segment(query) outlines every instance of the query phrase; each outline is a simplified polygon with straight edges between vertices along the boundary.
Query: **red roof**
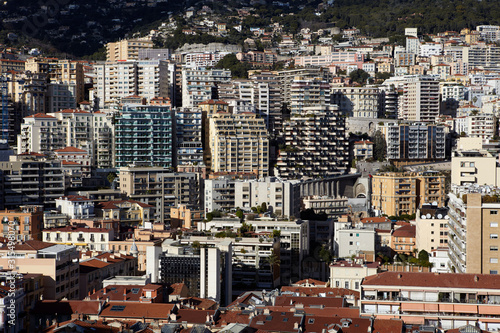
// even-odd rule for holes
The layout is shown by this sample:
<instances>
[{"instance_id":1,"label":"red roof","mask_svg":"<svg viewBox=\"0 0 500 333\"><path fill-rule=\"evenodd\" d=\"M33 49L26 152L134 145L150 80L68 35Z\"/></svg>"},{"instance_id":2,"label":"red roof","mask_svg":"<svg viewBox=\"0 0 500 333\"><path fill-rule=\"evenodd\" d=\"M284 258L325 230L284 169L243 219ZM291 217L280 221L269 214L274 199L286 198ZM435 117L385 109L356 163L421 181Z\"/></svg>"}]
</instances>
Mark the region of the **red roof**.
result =
<instances>
[{"instance_id":1,"label":"red roof","mask_svg":"<svg viewBox=\"0 0 500 333\"><path fill-rule=\"evenodd\" d=\"M167 318L176 306L172 304L152 303L119 302L108 302L100 314L100 317L111 318L148 319L163 319ZM206 315L207 310L202 312Z\"/></svg>"},{"instance_id":2,"label":"red roof","mask_svg":"<svg viewBox=\"0 0 500 333\"><path fill-rule=\"evenodd\" d=\"M366 277L362 283L363 286L402 286L421 287L444 288L461 288L484 289L500 289L500 275L480 274L467 274L445 273L426 273L420 272L416 273L410 272L386 272Z\"/></svg>"},{"instance_id":3,"label":"red roof","mask_svg":"<svg viewBox=\"0 0 500 333\"><path fill-rule=\"evenodd\" d=\"M214 104L228 105L228 103L224 101L220 100L215 100L209 99L211 100L202 101L204 102L199 103L199 105L216 105Z\"/></svg>"},{"instance_id":4,"label":"red roof","mask_svg":"<svg viewBox=\"0 0 500 333\"><path fill-rule=\"evenodd\" d=\"M64 152L68 153L71 152L71 153L76 152L80 152L87 153L87 151L85 150L70 146L64 148L55 150L55 152Z\"/></svg>"},{"instance_id":5,"label":"red roof","mask_svg":"<svg viewBox=\"0 0 500 333\"><path fill-rule=\"evenodd\" d=\"M90 112L79 109L66 109L62 110L55 113L79 113L90 114Z\"/></svg>"},{"instance_id":6,"label":"red roof","mask_svg":"<svg viewBox=\"0 0 500 333\"><path fill-rule=\"evenodd\" d=\"M75 162L74 161L70 161L62 160L62 165L76 165L81 166L81 163Z\"/></svg>"},{"instance_id":7,"label":"red roof","mask_svg":"<svg viewBox=\"0 0 500 333\"><path fill-rule=\"evenodd\" d=\"M406 225L397 229L396 228L391 236L398 237L415 238L416 234L416 226L414 225Z\"/></svg>"},{"instance_id":8,"label":"red roof","mask_svg":"<svg viewBox=\"0 0 500 333\"><path fill-rule=\"evenodd\" d=\"M25 117L28 118L54 118L55 120L55 117L45 114L41 113L36 113L36 114L29 116Z\"/></svg>"}]
</instances>

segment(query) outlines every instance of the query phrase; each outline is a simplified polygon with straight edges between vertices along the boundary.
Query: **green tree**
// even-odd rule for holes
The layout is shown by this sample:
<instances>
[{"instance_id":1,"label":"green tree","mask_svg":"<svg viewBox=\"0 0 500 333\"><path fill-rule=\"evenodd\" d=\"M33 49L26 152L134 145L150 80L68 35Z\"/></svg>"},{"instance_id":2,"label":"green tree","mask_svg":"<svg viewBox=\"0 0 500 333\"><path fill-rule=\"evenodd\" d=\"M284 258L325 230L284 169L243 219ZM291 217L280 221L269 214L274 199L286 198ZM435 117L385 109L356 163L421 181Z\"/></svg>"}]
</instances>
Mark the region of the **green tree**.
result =
<instances>
[{"instance_id":1,"label":"green tree","mask_svg":"<svg viewBox=\"0 0 500 333\"><path fill-rule=\"evenodd\" d=\"M380 131L378 131L374 134L373 138L374 146L373 151L374 159L381 161L385 160L387 147L386 141L383 135Z\"/></svg>"},{"instance_id":2,"label":"green tree","mask_svg":"<svg viewBox=\"0 0 500 333\"><path fill-rule=\"evenodd\" d=\"M360 84L365 84L368 79L370 76L370 74L365 71L361 69L356 69L358 70L352 71L349 75L349 76L351 79L351 80Z\"/></svg>"},{"instance_id":3,"label":"green tree","mask_svg":"<svg viewBox=\"0 0 500 333\"><path fill-rule=\"evenodd\" d=\"M215 66L215 68L222 68L230 70L233 78L244 78L244 79L248 78L248 72L252 67L250 64L241 62L237 59L235 54L231 53L223 57Z\"/></svg>"},{"instance_id":4,"label":"green tree","mask_svg":"<svg viewBox=\"0 0 500 333\"><path fill-rule=\"evenodd\" d=\"M244 214L242 210L238 208L235 214L240 220L243 220Z\"/></svg>"}]
</instances>

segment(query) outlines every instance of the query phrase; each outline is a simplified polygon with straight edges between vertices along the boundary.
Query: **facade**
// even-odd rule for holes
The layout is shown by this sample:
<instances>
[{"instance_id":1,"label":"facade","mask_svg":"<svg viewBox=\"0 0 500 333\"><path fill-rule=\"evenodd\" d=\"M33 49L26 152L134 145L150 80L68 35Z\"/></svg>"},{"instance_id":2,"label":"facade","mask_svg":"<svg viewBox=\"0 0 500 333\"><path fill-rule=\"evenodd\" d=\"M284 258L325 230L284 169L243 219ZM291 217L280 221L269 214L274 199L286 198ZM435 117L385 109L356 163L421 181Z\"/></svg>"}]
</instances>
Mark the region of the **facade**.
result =
<instances>
[{"instance_id":1,"label":"facade","mask_svg":"<svg viewBox=\"0 0 500 333\"><path fill-rule=\"evenodd\" d=\"M211 163L209 166L213 172L255 173L260 178L268 175L269 171L269 140L264 120L260 118L254 113L232 114L226 113L217 113L209 116L209 132Z\"/></svg>"},{"instance_id":2,"label":"facade","mask_svg":"<svg viewBox=\"0 0 500 333\"><path fill-rule=\"evenodd\" d=\"M182 106L190 108L198 106L201 102L215 98L215 91L218 83L228 83L231 79L231 74L230 70L220 69L211 69L197 68L193 69L189 68L182 68Z\"/></svg>"},{"instance_id":3,"label":"facade","mask_svg":"<svg viewBox=\"0 0 500 333\"><path fill-rule=\"evenodd\" d=\"M439 115L440 104L439 81L433 77L427 76L411 76L406 78L403 92L402 119L413 121L434 122L435 118Z\"/></svg>"},{"instance_id":4,"label":"facade","mask_svg":"<svg viewBox=\"0 0 500 333\"><path fill-rule=\"evenodd\" d=\"M327 218L337 220L339 217L348 213L349 209L348 199L345 197L314 196L313 196L307 196L301 198L303 209L313 209L316 214L324 212L329 217Z\"/></svg>"},{"instance_id":5,"label":"facade","mask_svg":"<svg viewBox=\"0 0 500 333\"><path fill-rule=\"evenodd\" d=\"M455 131L460 134L464 134L470 137L478 137L484 140L491 139L496 135L497 131L497 121L496 117L492 114L486 114L472 115L461 117L455 119Z\"/></svg>"},{"instance_id":6,"label":"facade","mask_svg":"<svg viewBox=\"0 0 500 333\"><path fill-rule=\"evenodd\" d=\"M442 160L446 158L445 151L446 143L445 130L445 126L418 123L410 124L396 124L390 123L381 127L381 131L385 136L387 144L387 158L390 160L409 161L414 160L418 161L425 160Z\"/></svg>"},{"instance_id":7,"label":"facade","mask_svg":"<svg viewBox=\"0 0 500 333\"><path fill-rule=\"evenodd\" d=\"M489 200L489 196L484 193L475 193L474 189L468 189L464 187L455 187L453 193L449 193L448 210L449 220L448 218L449 235L448 242L449 250L450 268L452 272L482 274L498 274L499 268L499 248L500 244L499 237L499 226L497 215L500 208L500 204L494 200Z\"/></svg>"},{"instance_id":8,"label":"facade","mask_svg":"<svg viewBox=\"0 0 500 333\"><path fill-rule=\"evenodd\" d=\"M366 140L362 140L360 141L355 141L354 144L354 158L358 160L364 160L373 158L373 151L374 143L370 141Z\"/></svg>"},{"instance_id":9,"label":"facade","mask_svg":"<svg viewBox=\"0 0 500 333\"><path fill-rule=\"evenodd\" d=\"M186 108L178 108L175 110L177 143L176 164L179 165L194 165L203 164L203 153L202 130L202 110L197 108L192 109Z\"/></svg>"},{"instance_id":10,"label":"facade","mask_svg":"<svg viewBox=\"0 0 500 333\"><path fill-rule=\"evenodd\" d=\"M108 61L131 60L135 60L139 59L139 51L147 49L152 49L154 45L153 41L145 38L140 38L138 39L127 39L121 40L117 42L111 42L106 44L106 60Z\"/></svg>"},{"instance_id":11,"label":"facade","mask_svg":"<svg viewBox=\"0 0 500 333\"><path fill-rule=\"evenodd\" d=\"M57 160L50 159L43 155L33 153L14 156L9 157L11 160L7 162L0 162L1 178L2 176L4 193L3 200L4 207L8 209L15 209L22 205L44 205L44 209L49 209L55 207L55 199L64 195L64 175L62 171L61 162Z\"/></svg>"},{"instance_id":12,"label":"facade","mask_svg":"<svg viewBox=\"0 0 500 333\"><path fill-rule=\"evenodd\" d=\"M429 253L440 248L448 248L448 222L449 216L447 215L448 211L447 207L440 208L428 205L423 205L416 213L415 223L416 227L416 247L419 251L424 250Z\"/></svg>"},{"instance_id":13,"label":"facade","mask_svg":"<svg viewBox=\"0 0 500 333\"><path fill-rule=\"evenodd\" d=\"M174 116L170 107L162 106L137 106L125 106L119 116L117 116L115 128L115 163L116 167L126 167L134 164L143 165L167 167L173 167L175 154Z\"/></svg>"},{"instance_id":14,"label":"facade","mask_svg":"<svg viewBox=\"0 0 500 333\"><path fill-rule=\"evenodd\" d=\"M285 122L284 127L285 147L280 150L276 168L280 177L288 179L297 179L305 176L312 177L326 177L344 174L347 170L348 148L347 141L345 137L345 126L344 119L336 107L330 106L324 107L314 107L304 109L300 115L296 114L291 116L290 120Z\"/></svg>"},{"instance_id":15,"label":"facade","mask_svg":"<svg viewBox=\"0 0 500 333\"><path fill-rule=\"evenodd\" d=\"M153 220L154 206L139 201L131 200L117 200L113 201L101 202L96 205L96 216L100 219L102 219L104 224L107 221L119 221L121 226L140 227L144 227L145 225Z\"/></svg>"},{"instance_id":16,"label":"facade","mask_svg":"<svg viewBox=\"0 0 500 333\"><path fill-rule=\"evenodd\" d=\"M126 97L139 95L149 101L157 97L170 97L169 71L168 62L161 60L145 60L137 61L133 60L131 61L111 61L94 65L95 76L94 93L94 103L103 108L120 104L121 100Z\"/></svg>"},{"instance_id":17,"label":"facade","mask_svg":"<svg viewBox=\"0 0 500 333\"><path fill-rule=\"evenodd\" d=\"M21 206L17 209L0 211L0 215L3 231L2 236L6 238L10 238L14 237L18 241L36 240L40 241L42 240L43 218L43 213L42 206Z\"/></svg>"},{"instance_id":18,"label":"facade","mask_svg":"<svg viewBox=\"0 0 500 333\"><path fill-rule=\"evenodd\" d=\"M412 255L414 250L417 248L415 247L416 241L416 226L409 224L410 225L405 225L398 228L393 231L391 235L391 246L394 251L399 254Z\"/></svg>"},{"instance_id":19,"label":"facade","mask_svg":"<svg viewBox=\"0 0 500 333\"><path fill-rule=\"evenodd\" d=\"M125 167L119 169L120 191L128 196L132 199L155 207L154 215L149 217L164 224L170 221L170 208L178 206L179 204L200 205L200 187L198 175L194 173L177 173L169 172L169 169L157 167Z\"/></svg>"},{"instance_id":20,"label":"facade","mask_svg":"<svg viewBox=\"0 0 500 333\"><path fill-rule=\"evenodd\" d=\"M192 229L190 228L196 229L198 223L202 221L204 217L204 211L189 206L184 204L181 204L176 207L171 207L170 210L171 224L171 228L181 228Z\"/></svg>"},{"instance_id":21,"label":"facade","mask_svg":"<svg viewBox=\"0 0 500 333\"><path fill-rule=\"evenodd\" d=\"M79 274L78 260L79 254L74 246L62 245L57 245L34 240L16 244L14 248L16 271L23 273L44 274L44 292L43 296L45 300L79 299L79 290L78 286ZM6 244L0 251L0 266L5 267L9 267L9 261L12 257Z\"/></svg>"},{"instance_id":22,"label":"facade","mask_svg":"<svg viewBox=\"0 0 500 333\"><path fill-rule=\"evenodd\" d=\"M43 233L43 241L50 242L57 244L63 244L75 246L80 251L90 250L107 251L109 250L109 241L114 239L114 233L112 229L96 228L83 228L67 226L67 227L44 230Z\"/></svg>"},{"instance_id":23,"label":"facade","mask_svg":"<svg viewBox=\"0 0 500 333\"><path fill-rule=\"evenodd\" d=\"M338 246L338 252L336 255L340 258L349 258L353 256L353 255L357 256L361 253L370 254L375 254L375 244L376 234L374 229L366 228L349 228L338 230L338 237L339 241Z\"/></svg>"},{"instance_id":24,"label":"facade","mask_svg":"<svg viewBox=\"0 0 500 333\"><path fill-rule=\"evenodd\" d=\"M227 177L220 177L217 179L206 179L204 182L205 191L204 196L204 209L205 213L211 212L216 210L221 211L229 211L236 208L235 201L235 185L236 181L231 179Z\"/></svg>"},{"instance_id":25,"label":"facade","mask_svg":"<svg viewBox=\"0 0 500 333\"><path fill-rule=\"evenodd\" d=\"M457 185L476 184L496 186L500 186L500 167L498 167L497 157L494 156L486 150L463 150L454 152L451 161L451 183Z\"/></svg>"},{"instance_id":26,"label":"facade","mask_svg":"<svg viewBox=\"0 0 500 333\"><path fill-rule=\"evenodd\" d=\"M365 317L373 316L377 319L401 319L407 324L431 326L446 330L469 325L488 331L494 331L500 329L498 310L500 277L495 275L464 274L391 272L385 272L366 277L361 286L360 315Z\"/></svg>"},{"instance_id":27,"label":"facade","mask_svg":"<svg viewBox=\"0 0 500 333\"><path fill-rule=\"evenodd\" d=\"M321 77L315 78L311 78L296 76L291 84L290 97L290 109L292 114L302 114L306 107L323 106L329 104L330 98L330 84Z\"/></svg>"},{"instance_id":28,"label":"facade","mask_svg":"<svg viewBox=\"0 0 500 333\"><path fill-rule=\"evenodd\" d=\"M239 207L244 210L249 211L251 207L255 207L265 203L269 211L277 216L285 216L289 218L293 216L299 216L300 206L300 192L299 181L288 181L273 177L267 177L263 179L246 181L239 181L235 182L234 187L235 191L234 196L235 207Z\"/></svg>"},{"instance_id":29,"label":"facade","mask_svg":"<svg viewBox=\"0 0 500 333\"><path fill-rule=\"evenodd\" d=\"M381 110L380 106L380 89L373 87L334 87L332 91L332 99L331 103L339 106L339 108L343 113L355 118L370 118L374 119L378 118Z\"/></svg>"},{"instance_id":30,"label":"facade","mask_svg":"<svg viewBox=\"0 0 500 333\"><path fill-rule=\"evenodd\" d=\"M61 128L57 124L57 119L52 116L40 113L24 118L24 122L21 126L21 134L18 135L17 142L17 146L18 154L34 152L39 153L46 153L65 147L65 142L64 144Z\"/></svg>"},{"instance_id":31,"label":"facade","mask_svg":"<svg viewBox=\"0 0 500 333\"><path fill-rule=\"evenodd\" d=\"M331 288L341 288L354 290L360 292L361 290L361 283L366 277L377 274L379 265L378 263L365 263L362 259L358 259L355 261L350 260L348 261L342 260L336 261L329 265L330 273L329 283Z\"/></svg>"},{"instance_id":32,"label":"facade","mask_svg":"<svg viewBox=\"0 0 500 333\"><path fill-rule=\"evenodd\" d=\"M378 175L374 175L372 179L372 208L382 214L386 214L389 216L399 216L405 214L414 214L421 205L425 203L434 203L432 204L443 207L445 200L445 176L436 172L428 171L429 172L411 173L385 173Z\"/></svg>"}]
</instances>

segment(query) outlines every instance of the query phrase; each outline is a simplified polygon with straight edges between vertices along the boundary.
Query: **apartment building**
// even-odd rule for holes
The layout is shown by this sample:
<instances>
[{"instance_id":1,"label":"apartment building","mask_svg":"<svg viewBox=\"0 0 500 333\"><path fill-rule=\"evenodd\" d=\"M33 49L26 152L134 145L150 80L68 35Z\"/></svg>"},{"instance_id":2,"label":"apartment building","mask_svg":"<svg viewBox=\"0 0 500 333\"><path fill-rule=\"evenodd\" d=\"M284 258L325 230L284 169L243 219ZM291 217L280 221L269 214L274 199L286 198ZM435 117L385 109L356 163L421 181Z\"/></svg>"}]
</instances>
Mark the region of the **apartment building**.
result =
<instances>
[{"instance_id":1,"label":"apartment building","mask_svg":"<svg viewBox=\"0 0 500 333\"><path fill-rule=\"evenodd\" d=\"M358 160L364 160L373 158L373 151L374 143L368 140L362 140L360 141L355 141L353 151L354 155L353 157Z\"/></svg>"},{"instance_id":2,"label":"apartment building","mask_svg":"<svg viewBox=\"0 0 500 333\"><path fill-rule=\"evenodd\" d=\"M176 207L180 204L196 205L200 205L200 185L198 175L194 173L172 173L168 168L154 167L122 167L119 171L120 191L130 197L130 199L145 203L155 207L155 210L152 219L163 224L169 222L170 216L170 207Z\"/></svg>"},{"instance_id":3,"label":"apartment building","mask_svg":"<svg viewBox=\"0 0 500 333\"><path fill-rule=\"evenodd\" d=\"M414 250L416 249L416 226L412 224L407 224L393 230L391 234L391 240L390 244L395 253L399 254L410 255L414 254Z\"/></svg>"},{"instance_id":4,"label":"apartment building","mask_svg":"<svg viewBox=\"0 0 500 333\"><path fill-rule=\"evenodd\" d=\"M176 154L177 156L177 165L203 165L203 153L202 130L202 110L197 108L192 109L186 108L175 108L177 150Z\"/></svg>"},{"instance_id":5,"label":"apartment building","mask_svg":"<svg viewBox=\"0 0 500 333\"><path fill-rule=\"evenodd\" d=\"M382 214L386 214L389 216L399 216L405 214L413 215L422 204L429 203L442 207L445 201L445 176L433 171L415 173L398 173L390 172L373 175L372 182L372 208Z\"/></svg>"},{"instance_id":6,"label":"apartment building","mask_svg":"<svg viewBox=\"0 0 500 333\"><path fill-rule=\"evenodd\" d=\"M111 42L106 44L106 60L113 62L123 60L139 60L139 51L147 49L152 49L154 45L153 41L147 38L139 38L137 39L126 39L115 42Z\"/></svg>"},{"instance_id":7,"label":"apartment building","mask_svg":"<svg viewBox=\"0 0 500 333\"><path fill-rule=\"evenodd\" d=\"M114 233L112 229L96 228L87 228L67 226L66 227L43 230L43 241L58 244L75 246L80 251L92 250L105 251L109 251L109 241L114 239Z\"/></svg>"},{"instance_id":8,"label":"apartment building","mask_svg":"<svg viewBox=\"0 0 500 333\"><path fill-rule=\"evenodd\" d=\"M361 283L366 277L377 274L379 265L378 263L366 263L360 259L353 261L349 259L348 261L342 260L337 260L329 265L330 275L329 282L331 288L341 288L353 290L361 293Z\"/></svg>"},{"instance_id":9,"label":"apartment building","mask_svg":"<svg viewBox=\"0 0 500 333\"><path fill-rule=\"evenodd\" d=\"M231 261L231 242L227 241L218 246L210 247L203 247L192 244L183 244L179 241L167 239L162 243L161 247L148 247L147 252L147 266L146 270L147 274L151 274L151 282L156 283L158 282L172 284L182 281L187 287L189 291L188 295L193 297L209 298L219 302L228 302L232 294L231 288L232 284L232 279L231 272L232 268Z\"/></svg>"},{"instance_id":10,"label":"apartment building","mask_svg":"<svg viewBox=\"0 0 500 333\"><path fill-rule=\"evenodd\" d=\"M478 137L484 140L491 139L497 134L497 118L492 114L471 114L471 115L460 117L454 119L455 131L460 134L464 134L470 137Z\"/></svg>"},{"instance_id":11,"label":"apartment building","mask_svg":"<svg viewBox=\"0 0 500 333\"><path fill-rule=\"evenodd\" d=\"M91 178L91 172L92 162L89 154L85 150L74 147L66 147L62 149L58 149L54 151L56 157L61 161L63 170L65 177L65 184L66 188L82 186L84 178Z\"/></svg>"},{"instance_id":12,"label":"apartment building","mask_svg":"<svg viewBox=\"0 0 500 333\"><path fill-rule=\"evenodd\" d=\"M434 122L436 117L439 115L440 105L439 82L436 78L429 76L420 76L419 75L406 77L403 90L403 100L400 118L406 120L428 122Z\"/></svg>"},{"instance_id":13,"label":"apartment building","mask_svg":"<svg viewBox=\"0 0 500 333\"><path fill-rule=\"evenodd\" d=\"M290 96L290 109L292 114L302 114L307 107L322 106L329 104L330 100L330 83L322 78L320 77L312 78L296 76L291 83Z\"/></svg>"},{"instance_id":14,"label":"apartment building","mask_svg":"<svg viewBox=\"0 0 500 333\"><path fill-rule=\"evenodd\" d=\"M302 205L303 209L313 209L316 214L320 213L324 213L331 219L337 220L341 216L347 214L349 210L348 198L344 197L338 197L322 196L315 195L311 196L301 197Z\"/></svg>"},{"instance_id":15,"label":"apartment building","mask_svg":"<svg viewBox=\"0 0 500 333\"><path fill-rule=\"evenodd\" d=\"M290 119L284 123L285 148L280 149L277 163L275 167L280 177L288 179L297 179L305 176L318 178L344 174L347 170L348 150L348 143L345 137L345 120L335 106L305 108L301 114L293 114Z\"/></svg>"},{"instance_id":16,"label":"apartment building","mask_svg":"<svg viewBox=\"0 0 500 333\"><path fill-rule=\"evenodd\" d=\"M445 150L446 144L445 127L441 125L435 125L419 123L405 124L388 123L380 127L381 131L384 135L387 143L387 159L403 162L420 161L432 161L446 159Z\"/></svg>"},{"instance_id":17,"label":"apartment building","mask_svg":"<svg viewBox=\"0 0 500 333\"><path fill-rule=\"evenodd\" d=\"M181 204L176 207L170 207L171 225L171 229L178 228L195 229L197 228L197 224L203 220L205 215L203 210L200 210L193 206L189 206L184 204Z\"/></svg>"},{"instance_id":18,"label":"apartment building","mask_svg":"<svg viewBox=\"0 0 500 333\"><path fill-rule=\"evenodd\" d=\"M43 206L19 206L17 209L0 211L2 226L3 224L2 232L2 236L6 238L14 237L18 241L36 240L40 241L42 240L43 218Z\"/></svg>"},{"instance_id":19,"label":"apartment building","mask_svg":"<svg viewBox=\"0 0 500 333\"><path fill-rule=\"evenodd\" d=\"M205 213L211 212L216 210L221 211L230 211L236 208L235 201L235 185L236 181L228 177L221 177L223 176L212 179L208 179L204 180L204 186L205 190L204 197L204 209Z\"/></svg>"},{"instance_id":20,"label":"apartment building","mask_svg":"<svg viewBox=\"0 0 500 333\"><path fill-rule=\"evenodd\" d=\"M362 253L370 255L375 254L375 247L376 233L374 229L361 227L351 228L338 229L336 232L336 237L338 240L338 248L334 254L340 258L349 258L353 256L357 256Z\"/></svg>"},{"instance_id":21,"label":"apartment building","mask_svg":"<svg viewBox=\"0 0 500 333\"><path fill-rule=\"evenodd\" d=\"M43 274L44 278L44 292L43 296L45 300L79 299L79 290L78 286L79 274L78 260L79 254L74 246L64 245L59 245L33 240L29 240L15 245L13 252L8 248L6 242L0 250L0 266L6 268L11 266L10 261L15 257L15 270L18 272L23 272L35 274Z\"/></svg>"},{"instance_id":22,"label":"apartment building","mask_svg":"<svg viewBox=\"0 0 500 333\"><path fill-rule=\"evenodd\" d=\"M66 59L34 57L26 60L25 69L28 72L46 75L49 83L52 84L62 84L63 90L68 91L74 91L74 98L77 104L78 103L84 100L84 87L85 81L84 74L83 63ZM57 104L48 105L49 109L57 109ZM49 101L55 102L58 100L50 99ZM52 95L57 97L58 94ZM52 96L49 93L48 96Z\"/></svg>"},{"instance_id":23,"label":"apartment building","mask_svg":"<svg viewBox=\"0 0 500 333\"><path fill-rule=\"evenodd\" d=\"M246 291L255 290L256 288L269 290L275 288L279 285L280 277L279 267L274 263L270 259L280 251L280 241L271 237L245 237L238 240L234 238L216 238L208 236L188 236L180 240L181 244L192 244L196 241L205 246L214 247L219 248L223 253L227 251L226 258L228 258L227 265L231 264L231 283L232 297L239 295Z\"/></svg>"},{"instance_id":24,"label":"apartment building","mask_svg":"<svg viewBox=\"0 0 500 333\"><path fill-rule=\"evenodd\" d=\"M498 210L500 205L491 191L491 197L486 191L489 187L476 185L471 187L452 186L452 193L448 193L448 214L449 218L448 222L449 232L448 230L449 262L451 271L459 273L490 274L498 274L499 268L499 257L498 250L500 245L499 236Z\"/></svg>"},{"instance_id":25,"label":"apartment building","mask_svg":"<svg viewBox=\"0 0 500 333\"><path fill-rule=\"evenodd\" d=\"M217 113L209 116L209 130L210 142L209 146L211 158L211 162L208 166L214 172L254 173L259 177L264 177L268 175L269 171L269 140L264 120L253 113L234 114L226 113Z\"/></svg>"},{"instance_id":26,"label":"apartment building","mask_svg":"<svg viewBox=\"0 0 500 333\"><path fill-rule=\"evenodd\" d=\"M58 125L58 119L48 114L37 113L37 114L32 115L25 118L21 127L21 132L17 137L17 150L18 154L34 152L39 153L48 153L66 146L64 140L62 130Z\"/></svg>"},{"instance_id":27,"label":"apartment building","mask_svg":"<svg viewBox=\"0 0 500 333\"><path fill-rule=\"evenodd\" d=\"M309 255L310 233L310 225L308 221L297 220L289 221L282 221L270 218L260 218L258 219L245 221L259 237L264 237L264 242L266 238L271 236L275 231L279 233L279 243L280 277L282 285L287 285L302 278L302 271L301 264L304 258ZM230 230L236 232L242 225L239 219L214 219L211 221L198 223L198 230L203 231L210 231L213 233ZM278 250L273 254L278 255Z\"/></svg>"},{"instance_id":28,"label":"apartment building","mask_svg":"<svg viewBox=\"0 0 500 333\"><path fill-rule=\"evenodd\" d=\"M251 207L261 206L265 202L269 212L277 215L286 217L299 216L300 208L300 189L299 185L300 181L296 180L284 180L274 177L268 177L256 180L238 181L234 183L234 203L235 207L239 207L244 210L249 211Z\"/></svg>"},{"instance_id":29,"label":"apartment building","mask_svg":"<svg viewBox=\"0 0 500 333\"><path fill-rule=\"evenodd\" d=\"M0 162L0 167L4 193L5 195L0 198L3 202L4 207L8 209L16 209L21 205L43 205L45 210L55 207L55 199L64 195L64 176L60 161L48 158L44 155L34 153L29 154L24 154L10 157L10 161L6 162Z\"/></svg>"},{"instance_id":30,"label":"apartment building","mask_svg":"<svg viewBox=\"0 0 500 333\"><path fill-rule=\"evenodd\" d=\"M224 69L205 69L201 67L196 69L186 68L182 68L182 106L190 108L197 107L201 102L215 98L216 98L216 88L219 83L228 83L231 79L231 71Z\"/></svg>"},{"instance_id":31,"label":"apartment building","mask_svg":"<svg viewBox=\"0 0 500 333\"><path fill-rule=\"evenodd\" d=\"M282 100L283 104L290 106L291 104L291 88L292 84L296 77L300 77L305 80L308 79L321 78L323 81L330 82L333 76L333 75L328 69L319 67L310 67L306 68L282 71L278 72L278 78L279 78Z\"/></svg>"},{"instance_id":32,"label":"apartment building","mask_svg":"<svg viewBox=\"0 0 500 333\"><path fill-rule=\"evenodd\" d=\"M57 209L59 213L66 215L70 219L81 219L90 218L94 217L94 202L87 197L76 195L69 195L67 196L61 197L55 200Z\"/></svg>"},{"instance_id":33,"label":"apartment building","mask_svg":"<svg viewBox=\"0 0 500 333\"><path fill-rule=\"evenodd\" d=\"M448 248L448 207L438 207L430 205L422 205L422 207L417 210L415 221L416 229L416 247L419 251L424 250L429 253L440 248Z\"/></svg>"},{"instance_id":34,"label":"apartment building","mask_svg":"<svg viewBox=\"0 0 500 333\"><path fill-rule=\"evenodd\" d=\"M377 119L381 111L381 104L380 106L381 96L379 88L373 87L333 87L331 95L331 103L338 105L341 112L355 118L368 118Z\"/></svg>"},{"instance_id":35,"label":"apartment building","mask_svg":"<svg viewBox=\"0 0 500 333\"><path fill-rule=\"evenodd\" d=\"M175 160L175 154L174 115L172 109L167 106L145 106L136 105L132 106L124 106L120 114L116 117L115 132L115 166L119 168L135 164L154 166L173 167Z\"/></svg>"},{"instance_id":36,"label":"apartment building","mask_svg":"<svg viewBox=\"0 0 500 333\"><path fill-rule=\"evenodd\" d=\"M101 202L96 205L96 217L102 219L104 223L107 221L119 221L121 226L127 226L136 228L143 227L148 223L152 222L154 214L154 206L135 200L112 200L114 201Z\"/></svg>"},{"instance_id":37,"label":"apartment building","mask_svg":"<svg viewBox=\"0 0 500 333\"><path fill-rule=\"evenodd\" d=\"M360 316L373 316L377 319L401 319L407 324L432 326L442 330L455 329L466 325L488 331L495 331L500 328L498 310L500 277L495 275L464 274L409 272L384 272L365 278L361 285Z\"/></svg>"},{"instance_id":38,"label":"apartment building","mask_svg":"<svg viewBox=\"0 0 500 333\"><path fill-rule=\"evenodd\" d=\"M486 184L492 186L500 186L500 168L498 165L498 158L485 150L460 150L453 153L451 161L451 183L456 185L477 184Z\"/></svg>"},{"instance_id":39,"label":"apartment building","mask_svg":"<svg viewBox=\"0 0 500 333\"><path fill-rule=\"evenodd\" d=\"M150 101L156 97L170 97L170 83L168 62L161 60L146 60L134 61L113 61L102 63L97 63L94 67L95 74L94 95L100 108L104 108L119 105L122 99L132 95L138 95Z\"/></svg>"},{"instance_id":40,"label":"apartment building","mask_svg":"<svg viewBox=\"0 0 500 333\"><path fill-rule=\"evenodd\" d=\"M73 83L68 83L57 82L53 83L47 83L47 98L46 109L47 113L51 113L59 111L65 109L73 109L77 107L76 94L77 96L77 86Z\"/></svg>"},{"instance_id":41,"label":"apartment building","mask_svg":"<svg viewBox=\"0 0 500 333\"><path fill-rule=\"evenodd\" d=\"M486 70L499 71L498 63L500 62L500 47L495 45L491 45L484 43L477 43L463 48L463 61L469 64L469 69L477 68L481 68Z\"/></svg>"}]
</instances>

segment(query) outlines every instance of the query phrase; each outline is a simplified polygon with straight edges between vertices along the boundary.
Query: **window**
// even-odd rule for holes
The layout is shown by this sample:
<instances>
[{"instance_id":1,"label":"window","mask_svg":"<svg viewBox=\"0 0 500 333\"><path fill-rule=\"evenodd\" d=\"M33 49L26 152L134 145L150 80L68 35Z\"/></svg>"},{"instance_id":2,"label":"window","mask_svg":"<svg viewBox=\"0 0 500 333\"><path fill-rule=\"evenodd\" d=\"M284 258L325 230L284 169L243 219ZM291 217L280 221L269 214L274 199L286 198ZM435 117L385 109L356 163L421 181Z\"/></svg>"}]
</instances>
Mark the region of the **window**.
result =
<instances>
[{"instance_id":1,"label":"window","mask_svg":"<svg viewBox=\"0 0 500 333\"><path fill-rule=\"evenodd\" d=\"M490 263L498 263L498 258L490 258Z\"/></svg>"},{"instance_id":2,"label":"window","mask_svg":"<svg viewBox=\"0 0 500 333\"><path fill-rule=\"evenodd\" d=\"M359 282L355 282L355 288L356 290L359 289Z\"/></svg>"},{"instance_id":3,"label":"window","mask_svg":"<svg viewBox=\"0 0 500 333\"><path fill-rule=\"evenodd\" d=\"M498 251L498 246L490 246L490 251Z\"/></svg>"},{"instance_id":4,"label":"window","mask_svg":"<svg viewBox=\"0 0 500 333\"><path fill-rule=\"evenodd\" d=\"M345 281L345 289L349 289L349 281Z\"/></svg>"},{"instance_id":5,"label":"window","mask_svg":"<svg viewBox=\"0 0 500 333\"><path fill-rule=\"evenodd\" d=\"M498 234L490 234L490 239L498 239Z\"/></svg>"},{"instance_id":6,"label":"window","mask_svg":"<svg viewBox=\"0 0 500 333\"><path fill-rule=\"evenodd\" d=\"M498 271L496 270L490 270L490 274L494 274L494 275L498 274Z\"/></svg>"},{"instance_id":7,"label":"window","mask_svg":"<svg viewBox=\"0 0 500 333\"><path fill-rule=\"evenodd\" d=\"M497 215L498 213L498 211L496 210L490 210L490 215Z\"/></svg>"},{"instance_id":8,"label":"window","mask_svg":"<svg viewBox=\"0 0 500 333\"><path fill-rule=\"evenodd\" d=\"M494 228L493 227L495 228L498 227L498 222L492 222L490 223L490 227Z\"/></svg>"},{"instance_id":9,"label":"window","mask_svg":"<svg viewBox=\"0 0 500 333\"><path fill-rule=\"evenodd\" d=\"M336 286L337 288L340 287L340 282L338 281L336 281Z\"/></svg>"}]
</instances>

